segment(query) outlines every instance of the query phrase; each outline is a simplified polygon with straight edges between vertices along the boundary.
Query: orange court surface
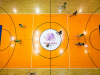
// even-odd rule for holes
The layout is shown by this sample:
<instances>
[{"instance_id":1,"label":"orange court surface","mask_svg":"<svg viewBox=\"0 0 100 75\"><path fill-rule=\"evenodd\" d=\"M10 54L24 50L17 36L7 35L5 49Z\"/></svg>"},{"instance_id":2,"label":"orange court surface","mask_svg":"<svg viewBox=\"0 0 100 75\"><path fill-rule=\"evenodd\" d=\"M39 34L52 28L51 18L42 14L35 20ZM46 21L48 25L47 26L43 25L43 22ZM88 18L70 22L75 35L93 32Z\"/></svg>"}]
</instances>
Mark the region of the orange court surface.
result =
<instances>
[{"instance_id":1,"label":"orange court surface","mask_svg":"<svg viewBox=\"0 0 100 75\"><path fill-rule=\"evenodd\" d=\"M0 0L0 75L100 75L100 0L10 0ZM82 46L76 45L78 43L84 43ZM83 34L83 37L79 37L80 34ZM60 36L59 32L61 31L63 32ZM74 13L77 10L76 16Z\"/></svg>"},{"instance_id":2,"label":"orange court surface","mask_svg":"<svg viewBox=\"0 0 100 75\"><path fill-rule=\"evenodd\" d=\"M100 52L100 46L99 48L100 43L99 26L100 14L93 14L90 20L89 18L91 14L78 14L78 15L74 17L70 17L70 14L52 14L51 17L51 23L49 21L50 21L50 15L48 14L38 14L40 15L34 14L8 14L10 15L5 14L0 14L0 23L2 26L1 46L0 49L0 66L1 70L3 68L50 68L50 64L51 66L51 68L91 68L100 68L100 60L99 62L100 55L99 50ZM56 31L62 30L62 36L61 34L62 41L60 45L57 49L52 51L48 51L42 48L41 44L40 46L39 38L42 32L48 29L53 29L58 30ZM86 44L87 46L88 47L82 46L76 46L75 44L79 42L82 42ZM84 33L85 29L86 27L86 33L84 37L79 37L81 38L74 36L82 33ZM19 39L22 41L21 44L16 43L15 44L14 39ZM25 26L28 28L23 28L19 27L19 23L21 23ZM10 19L9 15L10 16L12 17ZM51 25L51 27L50 28L50 23ZM5 19L6 16L6 21Z\"/></svg>"}]
</instances>

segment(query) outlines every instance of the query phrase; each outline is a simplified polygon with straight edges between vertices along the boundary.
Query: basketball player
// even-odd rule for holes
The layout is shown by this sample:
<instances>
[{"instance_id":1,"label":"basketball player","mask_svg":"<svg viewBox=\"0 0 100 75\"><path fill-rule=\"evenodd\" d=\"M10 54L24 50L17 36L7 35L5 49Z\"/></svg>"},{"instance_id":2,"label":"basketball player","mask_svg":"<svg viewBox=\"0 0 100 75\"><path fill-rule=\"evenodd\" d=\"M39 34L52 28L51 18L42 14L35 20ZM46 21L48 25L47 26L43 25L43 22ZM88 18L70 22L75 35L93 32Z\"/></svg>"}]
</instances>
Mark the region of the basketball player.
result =
<instances>
[{"instance_id":1,"label":"basketball player","mask_svg":"<svg viewBox=\"0 0 100 75\"><path fill-rule=\"evenodd\" d=\"M78 43L74 45L76 45L79 46L77 45L84 46L84 43Z\"/></svg>"},{"instance_id":2,"label":"basketball player","mask_svg":"<svg viewBox=\"0 0 100 75\"><path fill-rule=\"evenodd\" d=\"M46 47L49 47L49 44L47 44Z\"/></svg>"},{"instance_id":3,"label":"basketball player","mask_svg":"<svg viewBox=\"0 0 100 75\"><path fill-rule=\"evenodd\" d=\"M61 31L57 32L58 35L61 35L62 33L62 29Z\"/></svg>"},{"instance_id":4,"label":"basketball player","mask_svg":"<svg viewBox=\"0 0 100 75\"><path fill-rule=\"evenodd\" d=\"M14 42L18 42L16 43L21 44L21 40L14 40Z\"/></svg>"},{"instance_id":5,"label":"basketball player","mask_svg":"<svg viewBox=\"0 0 100 75\"><path fill-rule=\"evenodd\" d=\"M28 27L26 27L21 24L19 24L20 27L26 28Z\"/></svg>"},{"instance_id":6,"label":"basketball player","mask_svg":"<svg viewBox=\"0 0 100 75\"><path fill-rule=\"evenodd\" d=\"M37 73L35 72L33 73L27 73L30 75L35 75Z\"/></svg>"},{"instance_id":7,"label":"basketball player","mask_svg":"<svg viewBox=\"0 0 100 75\"><path fill-rule=\"evenodd\" d=\"M62 5L60 9L65 9L66 7L66 1L63 6Z\"/></svg>"},{"instance_id":8,"label":"basketball player","mask_svg":"<svg viewBox=\"0 0 100 75\"><path fill-rule=\"evenodd\" d=\"M78 34L80 35L76 35L74 36L78 36L81 37L85 35L83 34Z\"/></svg>"},{"instance_id":9,"label":"basketball player","mask_svg":"<svg viewBox=\"0 0 100 75\"><path fill-rule=\"evenodd\" d=\"M75 17L77 13L77 9L73 14L74 15L70 15L70 17L75 15Z\"/></svg>"}]
</instances>

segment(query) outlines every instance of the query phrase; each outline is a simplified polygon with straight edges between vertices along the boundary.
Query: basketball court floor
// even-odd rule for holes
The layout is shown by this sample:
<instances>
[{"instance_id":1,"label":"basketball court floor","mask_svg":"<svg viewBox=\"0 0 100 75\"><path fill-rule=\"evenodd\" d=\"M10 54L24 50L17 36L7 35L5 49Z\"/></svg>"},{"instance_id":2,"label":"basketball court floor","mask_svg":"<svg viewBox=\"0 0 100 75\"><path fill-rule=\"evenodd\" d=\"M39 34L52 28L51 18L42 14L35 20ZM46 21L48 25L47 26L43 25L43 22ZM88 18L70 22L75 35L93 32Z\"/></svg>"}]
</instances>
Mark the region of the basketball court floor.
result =
<instances>
[{"instance_id":1,"label":"basketball court floor","mask_svg":"<svg viewBox=\"0 0 100 75\"><path fill-rule=\"evenodd\" d=\"M30 75L27 73L31 73L36 72L36 74L34 75L100 75L100 1L98 0L97 1L91 0L90 2L87 0L76 0L78 1L71 0L72 4L70 1L66 0L61 1L59 0L57 3L57 0L51 1L47 0L46 3L45 0L35 0L36 1L31 0L32 2L25 0L14 0L10 1L6 0L1 0L0 5L0 28L1 26L0 33L0 75ZM69 3L70 7L69 7L67 3L65 11L64 9L59 11L59 3L61 6L65 2ZM38 7L42 10L36 14L35 10L35 6L39 4L40 6ZM11 11L12 6L10 9L10 2L13 7L15 7L16 5L17 13L13 12L13 8ZM70 17L75 10L79 11L77 12L79 13L75 16ZM75 44L80 42L86 44L83 46L79 46L75 45ZM21 40L21 44L14 42L14 40ZM33 9L28 9L32 7L32 3L35 4L33 8L34 8L34 11L32 12ZM62 35L58 35L57 32L59 31L62 30ZM19 24L23 24L26 28L22 27L19 27ZM80 34L84 34L84 36L80 37L74 35L78 35ZM76 3L75 8L70 6L73 4ZM85 8L81 10L78 10L80 6L81 7ZM89 7L90 4L91 6L96 5L95 7ZM45 46L49 43L49 47ZM85 2L88 5L88 6L85 6ZM87 8L84 7L88 7L88 11L87 13ZM44 4L43 1L45 2ZM80 5L82 4L83 6ZM56 6L58 7L53 7Z\"/></svg>"}]
</instances>

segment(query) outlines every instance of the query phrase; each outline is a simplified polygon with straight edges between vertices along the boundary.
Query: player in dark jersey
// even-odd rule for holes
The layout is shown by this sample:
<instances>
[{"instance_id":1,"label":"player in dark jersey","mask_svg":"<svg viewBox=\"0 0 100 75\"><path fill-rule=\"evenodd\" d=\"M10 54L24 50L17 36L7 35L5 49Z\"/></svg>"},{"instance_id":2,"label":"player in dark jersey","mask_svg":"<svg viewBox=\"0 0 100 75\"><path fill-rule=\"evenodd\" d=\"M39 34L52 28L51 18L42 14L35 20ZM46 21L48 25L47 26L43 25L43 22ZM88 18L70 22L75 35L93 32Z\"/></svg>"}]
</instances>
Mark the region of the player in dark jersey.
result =
<instances>
[{"instance_id":1,"label":"player in dark jersey","mask_svg":"<svg viewBox=\"0 0 100 75\"><path fill-rule=\"evenodd\" d=\"M49 47L49 44L47 44L46 47Z\"/></svg>"},{"instance_id":2,"label":"player in dark jersey","mask_svg":"<svg viewBox=\"0 0 100 75\"><path fill-rule=\"evenodd\" d=\"M29 75L36 75L36 72L30 73L28 72Z\"/></svg>"},{"instance_id":3,"label":"player in dark jersey","mask_svg":"<svg viewBox=\"0 0 100 75\"><path fill-rule=\"evenodd\" d=\"M74 15L70 15L70 17L75 15L75 17L77 13L77 9L73 14Z\"/></svg>"},{"instance_id":4,"label":"player in dark jersey","mask_svg":"<svg viewBox=\"0 0 100 75\"><path fill-rule=\"evenodd\" d=\"M61 35L62 33L62 29L61 31L57 32L58 35Z\"/></svg>"}]
</instances>

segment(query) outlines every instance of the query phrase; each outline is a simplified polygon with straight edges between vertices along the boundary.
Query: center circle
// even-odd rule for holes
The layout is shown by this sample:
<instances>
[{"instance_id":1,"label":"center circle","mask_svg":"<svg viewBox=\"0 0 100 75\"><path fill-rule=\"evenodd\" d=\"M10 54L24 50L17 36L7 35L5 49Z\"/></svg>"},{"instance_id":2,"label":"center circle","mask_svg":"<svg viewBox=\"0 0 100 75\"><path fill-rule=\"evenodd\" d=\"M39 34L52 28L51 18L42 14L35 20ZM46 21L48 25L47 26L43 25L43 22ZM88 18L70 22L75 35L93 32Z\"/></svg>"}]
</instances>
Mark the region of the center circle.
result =
<instances>
[{"instance_id":1,"label":"center circle","mask_svg":"<svg viewBox=\"0 0 100 75\"><path fill-rule=\"evenodd\" d=\"M40 43L43 48L47 50L52 51L56 49L60 46L61 42L61 36L57 34L57 31L53 29L48 29L44 31L43 32L40 37ZM49 44L49 47L45 46L48 44Z\"/></svg>"},{"instance_id":2,"label":"center circle","mask_svg":"<svg viewBox=\"0 0 100 75\"><path fill-rule=\"evenodd\" d=\"M53 59L59 57L63 54L64 54L68 47L69 41L69 37L67 32L65 28L61 25L59 23L53 22L44 22L46 23L43 23L37 27L33 33L32 38L32 42L34 50L41 56L48 59ZM39 46L37 44L36 46L36 40L38 44L39 43L40 46L41 44L40 41L41 34L46 30L50 30L48 29L50 28L53 28L51 29L57 31L62 30L63 32L62 36L58 35L63 38L61 39L64 39L66 40L64 42L64 40L61 41L61 44L59 45L63 45L64 43L64 47L63 52L57 55L50 57L48 57L48 55L48 54L47 54L47 55L47 56L43 54L45 53L41 52L41 53L37 51L38 49L39 48L41 47L37 47ZM47 50L45 49L41 46L42 49L43 48L43 49L41 50L47 51L47 53L49 53L49 54L50 54L51 50L50 50L50 52L49 51L49 50ZM57 50L58 52L58 49L62 48L59 46L60 47L55 50L52 50L53 52L52 53L56 52ZM40 31L40 34L38 33L40 29L41 30L42 27L44 31ZM37 36L39 37L38 40L39 38L38 42L35 38ZM56 28L58 25L59 29L55 30L57 29L54 29L56 25ZM50 26L50 23L51 23L51 27ZM63 35L64 33L64 37L63 37ZM46 26L47 26L47 27L46 28ZM38 35L39 35L40 36L38 36ZM68 38L66 39L65 38ZM65 43L66 43L67 44L65 44ZM48 26L49 26L49 27L48 27Z\"/></svg>"}]
</instances>

